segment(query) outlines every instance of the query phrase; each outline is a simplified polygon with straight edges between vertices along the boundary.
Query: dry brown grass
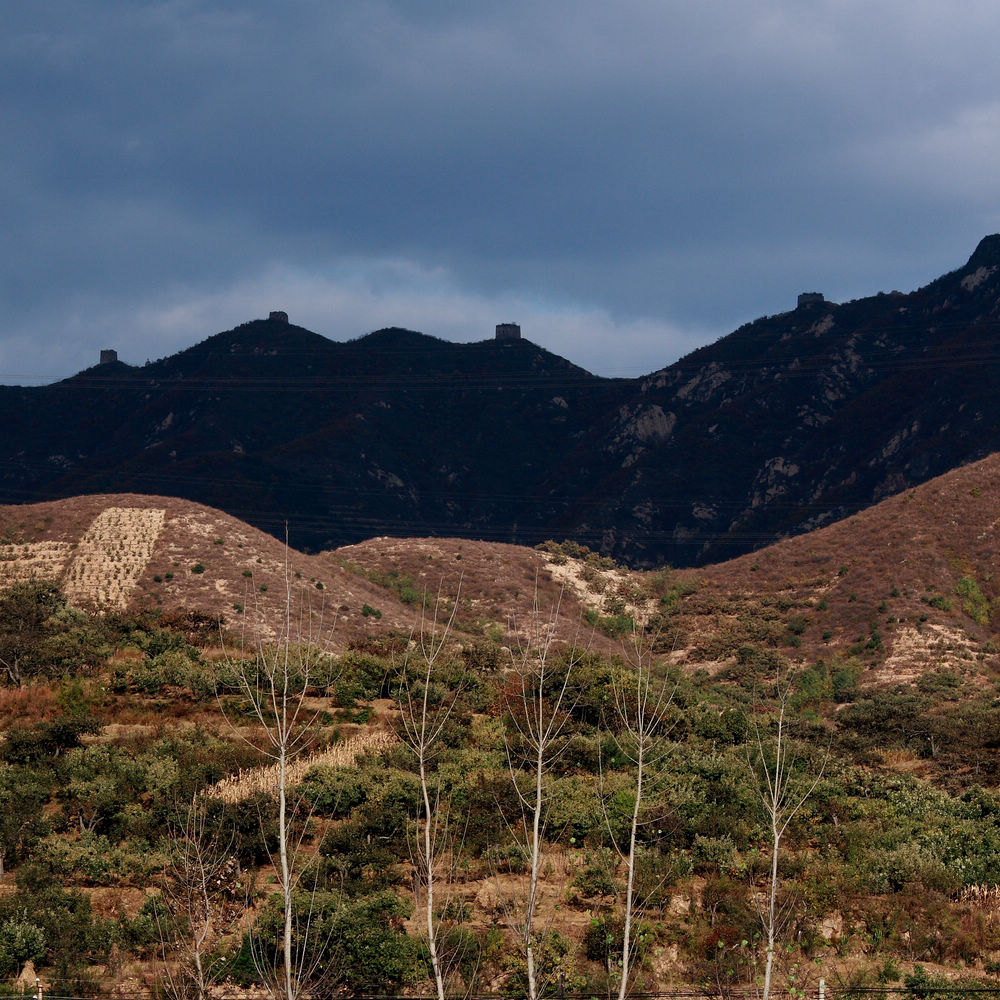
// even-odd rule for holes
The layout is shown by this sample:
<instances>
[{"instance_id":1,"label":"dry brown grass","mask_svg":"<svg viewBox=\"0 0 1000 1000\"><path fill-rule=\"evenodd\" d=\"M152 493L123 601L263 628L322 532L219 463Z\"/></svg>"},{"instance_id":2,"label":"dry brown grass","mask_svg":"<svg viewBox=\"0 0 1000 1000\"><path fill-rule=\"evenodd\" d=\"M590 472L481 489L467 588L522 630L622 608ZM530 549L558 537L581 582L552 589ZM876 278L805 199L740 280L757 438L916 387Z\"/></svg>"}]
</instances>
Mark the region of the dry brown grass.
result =
<instances>
[{"instance_id":1,"label":"dry brown grass","mask_svg":"<svg viewBox=\"0 0 1000 1000\"><path fill-rule=\"evenodd\" d=\"M57 693L50 683L42 681L27 684L20 688L0 687L0 726L7 730L13 723L29 726L48 721L56 717L61 710L58 701Z\"/></svg>"},{"instance_id":2,"label":"dry brown grass","mask_svg":"<svg viewBox=\"0 0 1000 1000\"><path fill-rule=\"evenodd\" d=\"M1000 657L982 648L988 640L997 638L1000 621L1000 578L995 575L996 552L1000 546L1000 455L994 455L888 499L859 514L809 534L786 540L753 554L695 571L682 571L722 598L746 594L792 594L799 605L807 605L808 626L798 648L785 650L791 659L811 663L820 658L846 657L850 648L868 637L873 626L880 632L886 648L870 677L878 683L908 682L942 655L950 665L966 667L979 657L987 671L1000 672ZM983 627L962 612L962 601L953 594L959 578L973 576L995 609L992 622ZM928 605L928 598L937 594L951 601L951 610ZM712 624L704 620L697 628L710 629Z\"/></svg>"},{"instance_id":3,"label":"dry brown grass","mask_svg":"<svg viewBox=\"0 0 1000 1000\"><path fill-rule=\"evenodd\" d=\"M292 787L300 782L311 768L318 765L345 766L352 764L360 754L376 752L387 748L397 742L395 735L386 729L376 729L360 733L323 751L296 761L286 769L286 787ZM280 782L280 770L277 764L240 772L217 783L208 790L209 795L230 804L236 803L256 794L268 794L277 790Z\"/></svg>"}]
</instances>

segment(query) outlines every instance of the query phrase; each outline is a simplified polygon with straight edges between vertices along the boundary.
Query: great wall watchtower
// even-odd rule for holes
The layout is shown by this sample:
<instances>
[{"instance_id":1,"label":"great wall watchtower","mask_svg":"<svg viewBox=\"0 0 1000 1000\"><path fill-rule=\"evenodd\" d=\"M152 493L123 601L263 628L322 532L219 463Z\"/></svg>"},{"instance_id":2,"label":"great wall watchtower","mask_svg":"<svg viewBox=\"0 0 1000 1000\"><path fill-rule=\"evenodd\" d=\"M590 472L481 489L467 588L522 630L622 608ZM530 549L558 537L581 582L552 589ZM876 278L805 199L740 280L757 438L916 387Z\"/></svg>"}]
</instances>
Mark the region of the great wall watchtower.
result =
<instances>
[{"instance_id":1,"label":"great wall watchtower","mask_svg":"<svg viewBox=\"0 0 1000 1000\"><path fill-rule=\"evenodd\" d=\"M513 323L502 323L496 325L495 340L516 340L521 338L521 334L520 325Z\"/></svg>"}]
</instances>

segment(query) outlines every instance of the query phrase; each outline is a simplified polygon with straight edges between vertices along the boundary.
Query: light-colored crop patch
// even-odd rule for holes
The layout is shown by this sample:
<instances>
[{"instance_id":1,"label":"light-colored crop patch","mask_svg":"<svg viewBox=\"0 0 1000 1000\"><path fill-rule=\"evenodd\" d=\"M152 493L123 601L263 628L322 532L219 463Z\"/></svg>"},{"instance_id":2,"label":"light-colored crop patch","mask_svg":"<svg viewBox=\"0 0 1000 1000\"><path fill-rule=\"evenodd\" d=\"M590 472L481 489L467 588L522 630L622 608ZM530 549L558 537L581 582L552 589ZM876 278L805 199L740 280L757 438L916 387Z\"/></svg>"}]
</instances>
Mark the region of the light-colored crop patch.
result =
<instances>
[{"instance_id":1,"label":"light-colored crop patch","mask_svg":"<svg viewBox=\"0 0 1000 1000\"><path fill-rule=\"evenodd\" d=\"M636 591L632 575L628 571L619 569L599 570L576 558L570 558L561 563L548 559L545 567L553 579L562 587L574 594L581 603L601 614L622 613L632 617L640 626L645 623L656 608L658 602L648 599L637 603L629 597ZM620 612L616 612L615 603L623 601Z\"/></svg>"},{"instance_id":2,"label":"light-colored crop patch","mask_svg":"<svg viewBox=\"0 0 1000 1000\"><path fill-rule=\"evenodd\" d=\"M958 670L965 668L975 661L975 644L961 631L930 623L924 623L920 629L909 627L902 628L893 639L890 654L878 670L886 679L895 683L904 682L914 682L925 671L932 668Z\"/></svg>"},{"instance_id":3,"label":"light-colored crop patch","mask_svg":"<svg viewBox=\"0 0 1000 1000\"><path fill-rule=\"evenodd\" d=\"M300 783L310 769L316 765L347 766L353 764L359 755L386 749L397 742L396 736L388 730L377 729L369 732L361 733L326 750L306 757L289 765L286 770L286 788L291 788ZM279 765L275 765L243 771L219 782L207 790L209 795L230 804L239 802L255 794L276 792L279 786L280 776Z\"/></svg>"},{"instance_id":4,"label":"light-colored crop patch","mask_svg":"<svg viewBox=\"0 0 1000 1000\"><path fill-rule=\"evenodd\" d=\"M165 511L161 509L110 507L101 512L94 520L78 544L74 558L67 572L64 586L67 597L72 603L93 602L100 606L125 607L138 579L148 564L165 519Z\"/></svg>"},{"instance_id":5,"label":"light-colored crop patch","mask_svg":"<svg viewBox=\"0 0 1000 1000\"><path fill-rule=\"evenodd\" d=\"M31 543L14 543L0 545L0 589L31 580L59 580L71 552L71 544L63 542L33 542Z\"/></svg>"}]
</instances>

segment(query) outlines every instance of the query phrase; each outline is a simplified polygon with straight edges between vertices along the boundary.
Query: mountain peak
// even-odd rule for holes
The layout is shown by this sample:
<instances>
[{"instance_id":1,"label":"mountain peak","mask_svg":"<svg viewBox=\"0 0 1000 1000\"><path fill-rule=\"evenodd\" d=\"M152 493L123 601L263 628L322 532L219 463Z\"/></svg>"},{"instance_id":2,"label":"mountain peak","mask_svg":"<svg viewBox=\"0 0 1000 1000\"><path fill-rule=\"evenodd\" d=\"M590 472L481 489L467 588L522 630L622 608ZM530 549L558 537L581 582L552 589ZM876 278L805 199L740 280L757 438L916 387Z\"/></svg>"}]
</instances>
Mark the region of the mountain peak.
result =
<instances>
[{"instance_id":1,"label":"mountain peak","mask_svg":"<svg viewBox=\"0 0 1000 1000\"><path fill-rule=\"evenodd\" d=\"M967 267L991 267L1000 265L1000 234L993 234L985 237L981 240L968 262Z\"/></svg>"}]
</instances>

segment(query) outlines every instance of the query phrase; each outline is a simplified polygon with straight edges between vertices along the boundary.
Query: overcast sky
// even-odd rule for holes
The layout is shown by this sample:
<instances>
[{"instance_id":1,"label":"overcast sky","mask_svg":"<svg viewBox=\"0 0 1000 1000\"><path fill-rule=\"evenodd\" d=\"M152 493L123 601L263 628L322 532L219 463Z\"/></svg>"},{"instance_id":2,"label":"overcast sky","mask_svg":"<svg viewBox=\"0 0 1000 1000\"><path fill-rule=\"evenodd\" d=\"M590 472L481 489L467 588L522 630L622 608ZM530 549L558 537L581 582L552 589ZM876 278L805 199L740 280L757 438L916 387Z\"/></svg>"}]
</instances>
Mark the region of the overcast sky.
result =
<instances>
[{"instance_id":1,"label":"overcast sky","mask_svg":"<svg viewBox=\"0 0 1000 1000\"><path fill-rule=\"evenodd\" d=\"M817 290L838 301L895 289L907 292L964 263L982 236L1000 229L1000 4L991 0L494 0L165 0L14 0L0 4L0 111L3 117L0 384L31 383L63 377L97 362L99 349L112 347L130 364L162 357L277 308L294 322L339 341L395 324L459 342L486 339L499 321L520 322L524 336L598 374L638 377L756 317L793 308L798 291Z\"/></svg>"}]
</instances>

